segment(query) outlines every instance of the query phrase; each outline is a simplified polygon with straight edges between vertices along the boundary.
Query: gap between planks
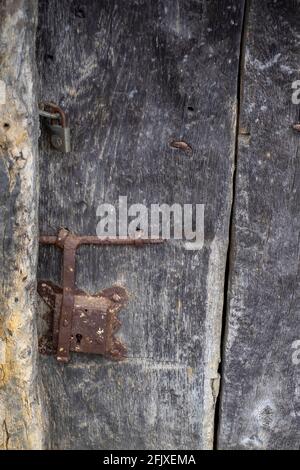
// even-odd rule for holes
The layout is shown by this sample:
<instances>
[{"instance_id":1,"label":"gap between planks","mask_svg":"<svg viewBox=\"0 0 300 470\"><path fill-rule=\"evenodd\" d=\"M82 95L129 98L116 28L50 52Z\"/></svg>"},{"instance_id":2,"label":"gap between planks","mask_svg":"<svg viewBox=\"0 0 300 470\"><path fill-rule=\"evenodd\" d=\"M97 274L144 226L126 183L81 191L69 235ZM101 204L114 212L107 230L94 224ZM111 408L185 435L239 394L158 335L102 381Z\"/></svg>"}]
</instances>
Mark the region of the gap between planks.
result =
<instances>
[{"instance_id":1,"label":"gap between planks","mask_svg":"<svg viewBox=\"0 0 300 470\"><path fill-rule=\"evenodd\" d=\"M230 214L228 247L226 260L224 286L224 293L221 336L220 347L220 360L218 373L220 377L219 392L216 398L214 422L214 438L213 449L218 450L218 440L221 409L223 359L226 340L226 333L228 312L229 308L228 299L228 294L229 290L231 265L233 226L234 212L236 189L236 171L237 167L239 146L240 126L240 114L242 102L243 90L243 80L245 53L247 34L249 13L251 0L244 0L244 4L242 24L240 45L238 74L237 83L236 119L235 128L235 139L234 160L234 164L232 180L232 196Z\"/></svg>"}]
</instances>

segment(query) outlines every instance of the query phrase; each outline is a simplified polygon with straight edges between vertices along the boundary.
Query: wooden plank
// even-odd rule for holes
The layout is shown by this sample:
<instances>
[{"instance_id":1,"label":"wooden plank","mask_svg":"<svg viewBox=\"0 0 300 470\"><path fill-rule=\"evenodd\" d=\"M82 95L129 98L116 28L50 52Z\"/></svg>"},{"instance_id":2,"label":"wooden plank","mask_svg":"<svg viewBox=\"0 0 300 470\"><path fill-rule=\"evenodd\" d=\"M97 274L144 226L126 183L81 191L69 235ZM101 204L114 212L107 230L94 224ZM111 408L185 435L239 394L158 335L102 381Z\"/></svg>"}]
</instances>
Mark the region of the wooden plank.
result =
<instances>
[{"instance_id":1,"label":"wooden plank","mask_svg":"<svg viewBox=\"0 0 300 470\"><path fill-rule=\"evenodd\" d=\"M218 370L223 299L223 288L231 205L234 158L237 80L243 4L239 0L225 1L176 0L84 1L40 1L38 47L38 62L41 80L40 99L57 102L70 113L73 151L68 156L52 152L44 138L41 149L40 231L44 234L54 234L61 225L79 234L96 234L96 207L103 202L116 203L119 196L128 196L128 203L205 204L205 245L201 251L187 251L181 242L172 241L163 246L139 249L119 247L83 247L78 258L77 285L91 292L96 292L117 282L126 286L131 298L128 308L123 312L121 336L129 349L127 361L115 364L99 357L73 355L71 364L63 367L47 356L41 359L41 370L49 415L49 448L167 449L212 448L214 411L219 379ZM39 278L59 280L60 257L52 248L41 248ZM171 139L186 141L193 148L190 154L169 147Z\"/></svg>"},{"instance_id":2,"label":"wooden plank","mask_svg":"<svg viewBox=\"0 0 300 470\"><path fill-rule=\"evenodd\" d=\"M38 394L37 373L37 349L35 316L36 290L35 284L37 257L37 206L38 196L37 159L39 123L36 102L36 71L34 46L37 21L37 1L21 0L17 2L0 2L0 173L0 344L0 449L36 449L41 447L43 441L41 408Z\"/></svg>"},{"instance_id":3,"label":"wooden plank","mask_svg":"<svg viewBox=\"0 0 300 470\"><path fill-rule=\"evenodd\" d=\"M262 2L255 0L250 3L247 26L243 97L240 118L234 216L233 224L228 314L225 341L225 363L223 368L219 441L219 448L274 449L298 449L300 434L299 418L300 408L299 383L299 368L295 341L300 339L299 312L299 199L300 195L299 178L299 137L291 129L291 125L298 120L299 107L292 103L292 81L299 79L299 2Z\"/></svg>"}]
</instances>

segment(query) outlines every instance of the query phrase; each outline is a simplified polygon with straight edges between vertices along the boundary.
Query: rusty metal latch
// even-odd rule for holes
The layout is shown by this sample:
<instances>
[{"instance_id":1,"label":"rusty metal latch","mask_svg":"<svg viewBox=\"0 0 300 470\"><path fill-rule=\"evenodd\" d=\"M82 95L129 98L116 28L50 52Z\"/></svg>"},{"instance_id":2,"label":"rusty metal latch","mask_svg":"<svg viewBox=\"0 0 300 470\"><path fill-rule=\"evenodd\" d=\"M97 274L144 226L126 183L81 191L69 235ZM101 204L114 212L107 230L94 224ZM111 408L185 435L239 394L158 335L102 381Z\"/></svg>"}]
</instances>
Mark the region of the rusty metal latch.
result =
<instances>
[{"instance_id":1,"label":"rusty metal latch","mask_svg":"<svg viewBox=\"0 0 300 470\"><path fill-rule=\"evenodd\" d=\"M47 127L49 131L50 135L50 141L52 146L58 151L65 153L69 153L71 149L70 140L70 130L67 124L67 118L65 112L57 105L53 103L49 102L50 103L44 103L40 105L39 114L42 117L46 118L48 121Z\"/></svg>"},{"instance_id":2,"label":"rusty metal latch","mask_svg":"<svg viewBox=\"0 0 300 470\"><path fill-rule=\"evenodd\" d=\"M40 243L54 245L63 250L63 261L62 288L48 281L39 281L38 286L38 292L53 312L53 329L52 338L53 346L56 351L57 361L68 362L70 358L70 351L86 353L100 354L118 360L122 359L126 353L126 349L123 345L114 335L120 325L117 315L118 311L122 308L128 299L127 293L123 287L116 286L106 289L95 295L89 295L75 287L75 261L76 251L79 246L88 244L99 245L125 245L142 246L146 244L161 243L165 240L157 239L111 238L103 239L96 236L78 236L65 229L60 229L58 236L40 236ZM40 344L40 351L44 346ZM44 353L48 349L44 347Z\"/></svg>"}]
</instances>

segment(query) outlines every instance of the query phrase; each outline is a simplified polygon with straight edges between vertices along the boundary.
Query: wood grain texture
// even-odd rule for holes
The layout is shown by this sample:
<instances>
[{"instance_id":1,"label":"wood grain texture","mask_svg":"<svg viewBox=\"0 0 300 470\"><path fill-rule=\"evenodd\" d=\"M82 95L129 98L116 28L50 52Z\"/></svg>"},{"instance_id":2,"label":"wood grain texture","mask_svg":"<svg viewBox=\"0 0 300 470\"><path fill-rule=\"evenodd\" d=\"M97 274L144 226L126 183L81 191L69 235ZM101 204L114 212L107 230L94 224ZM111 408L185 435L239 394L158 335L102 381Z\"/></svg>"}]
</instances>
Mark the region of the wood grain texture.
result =
<instances>
[{"instance_id":1,"label":"wood grain texture","mask_svg":"<svg viewBox=\"0 0 300 470\"><path fill-rule=\"evenodd\" d=\"M299 313L299 218L300 196L299 135L291 131L291 125L299 119L299 106L292 104L292 81L299 79L299 38L300 30L298 1L263 1L253 0L250 5L247 27L243 89L239 133L234 217L233 224L227 327L224 342L225 363L222 376L221 415L219 438L219 448L274 449L299 449L300 427L299 362L295 348L300 338Z\"/></svg>"},{"instance_id":2,"label":"wood grain texture","mask_svg":"<svg viewBox=\"0 0 300 470\"><path fill-rule=\"evenodd\" d=\"M43 446L42 413L38 391L37 368L37 342L35 309L36 299L36 277L38 222L37 217L38 187L37 166L38 132L39 128L36 95L35 37L37 21L37 1L1 1L0 6L0 183L0 381L0 449L37 449Z\"/></svg>"},{"instance_id":3,"label":"wood grain texture","mask_svg":"<svg viewBox=\"0 0 300 470\"><path fill-rule=\"evenodd\" d=\"M73 355L70 365L60 366L52 357L42 357L40 361L49 418L49 448L145 449L195 449L212 447L215 401L218 393L220 345L224 276L228 243L228 230L232 198L238 66L243 6L241 1L165 0L43 1L39 5L38 63L40 75L40 99L57 102L69 113L73 148L70 155L62 155L50 149L44 131L41 146L40 232L53 235L63 225L78 234L96 234L96 207L103 202L116 203L120 195L128 197L128 203L205 203L205 245L201 251L186 251L181 242L172 241L162 246L150 246L140 249L120 247L84 247L79 250L77 268L77 286L91 292L96 292L117 282L125 286L131 298L127 308L119 315L122 320L121 336L129 351L127 360L122 363L112 363L100 357ZM60 282L60 255L52 248L40 248L39 277ZM193 152L187 153L169 146L171 140L188 142Z\"/></svg>"}]
</instances>

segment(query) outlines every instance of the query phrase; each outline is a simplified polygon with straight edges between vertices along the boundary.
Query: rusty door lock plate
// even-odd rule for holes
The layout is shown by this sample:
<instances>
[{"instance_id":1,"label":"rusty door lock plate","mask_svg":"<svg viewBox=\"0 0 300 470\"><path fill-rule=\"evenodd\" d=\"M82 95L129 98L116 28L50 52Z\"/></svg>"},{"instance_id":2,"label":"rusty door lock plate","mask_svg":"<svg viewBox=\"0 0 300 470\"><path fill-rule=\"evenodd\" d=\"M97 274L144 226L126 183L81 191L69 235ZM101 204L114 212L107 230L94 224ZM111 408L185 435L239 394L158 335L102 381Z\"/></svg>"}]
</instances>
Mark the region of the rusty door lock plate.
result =
<instances>
[{"instance_id":1,"label":"rusty door lock plate","mask_svg":"<svg viewBox=\"0 0 300 470\"><path fill-rule=\"evenodd\" d=\"M89 295L80 289L75 289L74 294L74 306L72 316L72 321L70 335L69 349L73 352L99 354L110 357L116 360L122 359L126 354L126 348L114 335L121 325L117 317L117 314L127 301L128 297L125 289L119 286L114 286L94 295ZM41 338L39 344L39 352L46 354L57 353L59 356L59 332L60 316L62 304L63 289L49 281L40 281L38 284L38 292L48 306L50 307L52 316L52 331L50 336Z\"/></svg>"},{"instance_id":2,"label":"rusty door lock plate","mask_svg":"<svg viewBox=\"0 0 300 470\"><path fill-rule=\"evenodd\" d=\"M95 236L78 236L65 229L60 229L58 236L40 236L40 244L52 244L63 250L63 264L62 287L57 286L49 281L39 281L38 286L38 292L52 311L52 332L51 337L41 339L39 343L40 352L49 353L56 353L57 360L61 362L68 362L70 358L70 351L85 353L101 354L116 360L124 358L127 349L114 335L121 325L117 317L117 313L125 304L128 298L125 288L118 286L114 286L94 295L89 295L75 286L75 261L76 251L79 246L84 244L105 245L121 245L142 246L146 244L154 244L161 243L165 240L122 238L99 238Z\"/></svg>"}]
</instances>

